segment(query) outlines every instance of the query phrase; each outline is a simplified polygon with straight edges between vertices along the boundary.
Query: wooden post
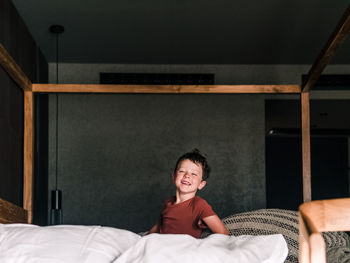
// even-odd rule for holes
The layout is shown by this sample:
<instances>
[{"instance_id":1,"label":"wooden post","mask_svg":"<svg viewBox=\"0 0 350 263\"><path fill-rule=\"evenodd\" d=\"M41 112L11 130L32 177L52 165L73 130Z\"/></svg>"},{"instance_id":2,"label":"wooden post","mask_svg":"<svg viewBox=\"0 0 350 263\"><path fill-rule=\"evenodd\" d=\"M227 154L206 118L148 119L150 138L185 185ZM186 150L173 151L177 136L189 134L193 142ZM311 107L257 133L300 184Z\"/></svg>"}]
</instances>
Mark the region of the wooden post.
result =
<instances>
[{"instance_id":1,"label":"wooden post","mask_svg":"<svg viewBox=\"0 0 350 263\"><path fill-rule=\"evenodd\" d=\"M33 92L29 91L25 91L24 94L24 146L23 169L23 208L28 211L28 215L27 222L32 224L33 214L33 182L34 160L34 109Z\"/></svg>"},{"instance_id":2,"label":"wooden post","mask_svg":"<svg viewBox=\"0 0 350 263\"><path fill-rule=\"evenodd\" d=\"M310 127L310 107L309 92L301 92L301 115L302 137L302 168L303 198L303 202L311 201L311 150Z\"/></svg>"}]
</instances>

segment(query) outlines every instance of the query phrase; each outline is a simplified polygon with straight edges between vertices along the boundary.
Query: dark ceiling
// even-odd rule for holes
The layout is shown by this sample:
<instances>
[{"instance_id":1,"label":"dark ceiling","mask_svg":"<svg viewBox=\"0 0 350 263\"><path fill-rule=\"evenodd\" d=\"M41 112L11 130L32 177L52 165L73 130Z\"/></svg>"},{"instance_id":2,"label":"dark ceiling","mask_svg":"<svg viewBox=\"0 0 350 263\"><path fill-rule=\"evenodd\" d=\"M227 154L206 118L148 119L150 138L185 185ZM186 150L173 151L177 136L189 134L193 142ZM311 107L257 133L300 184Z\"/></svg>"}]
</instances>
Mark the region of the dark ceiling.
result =
<instances>
[{"instance_id":1,"label":"dark ceiling","mask_svg":"<svg viewBox=\"0 0 350 263\"><path fill-rule=\"evenodd\" d=\"M272 0L172 0L55 0L13 0L13 2L48 61L52 62L56 60L56 37L48 31L51 24L62 24L66 30L60 38L60 62L85 63L148 64L312 64L348 6L350 0L296 0L292 1ZM350 40L346 40L331 64L350 64Z\"/></svg>"}]
</instances>

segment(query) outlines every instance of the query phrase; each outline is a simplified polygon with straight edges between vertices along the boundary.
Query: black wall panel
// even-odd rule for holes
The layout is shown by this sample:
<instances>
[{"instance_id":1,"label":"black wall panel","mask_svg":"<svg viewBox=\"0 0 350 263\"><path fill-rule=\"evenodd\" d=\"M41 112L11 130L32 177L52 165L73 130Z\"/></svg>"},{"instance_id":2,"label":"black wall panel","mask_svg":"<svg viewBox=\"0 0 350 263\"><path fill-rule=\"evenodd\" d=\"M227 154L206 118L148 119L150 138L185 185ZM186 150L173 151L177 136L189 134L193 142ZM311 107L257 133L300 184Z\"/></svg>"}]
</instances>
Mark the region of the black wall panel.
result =
<instances>
[{"instance_id":1,"label":"black wall panel","mask_svg":"<svg viewBox=\"0 0 350 263\"><path fill-rule=\"evenodd\" d=\"M23 92L3 69L0 67L0 183L0 197L5 199L18 205L22 205L23 199L23 127L24 123ZM10 0L4 0L0 2L0 42L6 49L27 76L33 82L38 82L39 78L47 81L47 73L48 68L46 60L40 53L30 33Z\"/></svg>"}]
</instances>

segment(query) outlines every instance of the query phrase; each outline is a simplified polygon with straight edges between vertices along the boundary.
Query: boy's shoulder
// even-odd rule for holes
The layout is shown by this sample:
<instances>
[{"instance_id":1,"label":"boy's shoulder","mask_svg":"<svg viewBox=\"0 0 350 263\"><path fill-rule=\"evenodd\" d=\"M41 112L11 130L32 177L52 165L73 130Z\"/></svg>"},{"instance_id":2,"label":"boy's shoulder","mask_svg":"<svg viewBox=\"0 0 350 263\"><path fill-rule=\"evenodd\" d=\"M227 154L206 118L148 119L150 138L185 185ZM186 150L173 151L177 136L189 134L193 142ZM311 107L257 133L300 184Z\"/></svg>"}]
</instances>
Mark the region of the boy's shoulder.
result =
<instances>
[{"instance_id":1,"label":"boy's shoulder","mask_svg":"<svg viewBox=\"0 0 350 263\"><path fill-rule=\"evenodd\" d=\"M207 206L209 205L207 201L199 196L195 196L194 199L194 204L196 205Z\"/></svg>"},{"instance_id":2,"label":"boy's shoulder","mask_svg":"<svg viewBox=\"0 0 350 263\"><path fill-rule=\"evenodd\" d=\"M205 218L209 216L216 215L216 214L206 200L198 196L195 197L195 202L193 208L194 206L194 213L198 214L201 218Z\"/></svg>"}]
</instances>

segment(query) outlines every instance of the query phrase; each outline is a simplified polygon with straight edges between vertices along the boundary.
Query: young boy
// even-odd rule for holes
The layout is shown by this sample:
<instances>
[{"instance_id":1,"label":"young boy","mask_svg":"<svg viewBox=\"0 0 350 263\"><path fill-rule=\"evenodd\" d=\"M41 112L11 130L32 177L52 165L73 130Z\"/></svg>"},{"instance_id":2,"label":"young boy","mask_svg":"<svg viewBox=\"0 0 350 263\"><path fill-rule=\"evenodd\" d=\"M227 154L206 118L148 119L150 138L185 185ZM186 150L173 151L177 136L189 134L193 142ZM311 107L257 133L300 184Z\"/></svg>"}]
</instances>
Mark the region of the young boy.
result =
<instances>
[{"instance_id":1,"label":"young boy","mask_svg":"<svg viewBox=\"0 0 350 263\"><path fill-rule=\"evenodd\" d=\"M175 234L188 234L196 238L200 237L203 228L209 227L212 232L224 234L228 235L228 231L220 219L205 200L197 196L196 197L196 192L202 189L206 184L206 180L209 176L210 168L205 157L196 149L183 155L177 161L172 177L176 187L176 195L167 199L161 212L160 220L151 229L148 234L154 233Z\"/></svg>"}]
</instances>

